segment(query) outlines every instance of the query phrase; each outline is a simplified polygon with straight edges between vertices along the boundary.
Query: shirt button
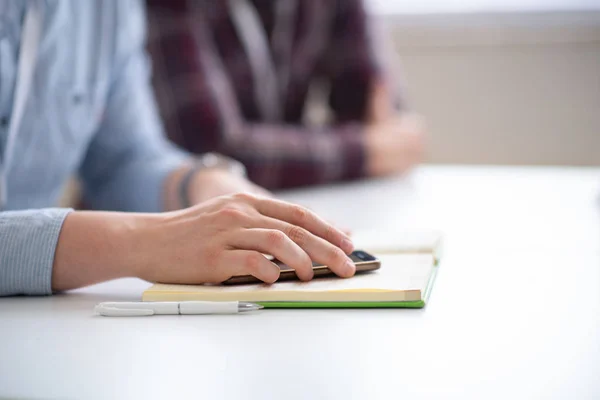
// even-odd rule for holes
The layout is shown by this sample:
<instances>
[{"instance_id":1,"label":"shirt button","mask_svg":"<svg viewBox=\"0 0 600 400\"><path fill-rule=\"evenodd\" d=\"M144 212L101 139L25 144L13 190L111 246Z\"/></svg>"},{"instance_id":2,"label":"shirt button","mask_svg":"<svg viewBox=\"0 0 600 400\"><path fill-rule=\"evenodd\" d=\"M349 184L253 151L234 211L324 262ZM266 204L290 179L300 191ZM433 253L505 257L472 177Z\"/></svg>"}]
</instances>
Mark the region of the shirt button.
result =
<instances>
[{"instance_id":1,"label":"shirt button","mask_svg":"<svg viewBox=\"0 0 600 400\"><path fill-rule=\"evenodd\" d=\"M0 127L5 128L8 126L9 120L7 117L3 117L1 118L0 119Z\"/></svg>"}]
</instances>

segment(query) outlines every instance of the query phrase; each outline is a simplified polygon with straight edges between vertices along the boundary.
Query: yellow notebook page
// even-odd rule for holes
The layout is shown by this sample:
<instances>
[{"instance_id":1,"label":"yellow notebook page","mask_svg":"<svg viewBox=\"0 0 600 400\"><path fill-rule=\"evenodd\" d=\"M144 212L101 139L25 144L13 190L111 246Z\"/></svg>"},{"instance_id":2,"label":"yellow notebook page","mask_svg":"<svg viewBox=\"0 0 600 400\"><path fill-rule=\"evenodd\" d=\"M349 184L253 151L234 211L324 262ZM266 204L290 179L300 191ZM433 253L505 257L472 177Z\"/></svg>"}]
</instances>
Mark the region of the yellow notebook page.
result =
<instances>
[{"instance_id":1,"label":"yellow notebook page","mask_svg":"<svg viewBox=\"0 0 600 400\"><path fill-rule=\"evenodd\" d=\"M434 257L429 254L400 254L396 255L384 255L380 257L382 264L381 269L365 274L360 274L347 280L335 277L318 279L308 282L291 281L276 283L272 285L256 284L227 286L155 284L143 294L143 301L187 301L191 300L228 301L242 300L249 301L416 301L421 300L434 266Z\"/></svg>"}]
</instances>

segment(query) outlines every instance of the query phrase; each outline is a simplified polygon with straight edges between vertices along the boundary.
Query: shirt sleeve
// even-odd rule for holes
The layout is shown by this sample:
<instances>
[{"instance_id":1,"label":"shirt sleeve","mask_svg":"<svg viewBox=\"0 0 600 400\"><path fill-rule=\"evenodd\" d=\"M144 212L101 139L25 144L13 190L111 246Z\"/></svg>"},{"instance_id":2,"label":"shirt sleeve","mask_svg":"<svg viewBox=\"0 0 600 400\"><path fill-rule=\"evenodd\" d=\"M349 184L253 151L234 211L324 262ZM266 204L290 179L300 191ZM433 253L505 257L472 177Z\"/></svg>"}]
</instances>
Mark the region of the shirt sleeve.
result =
<instances>
[{"instance_id":1,"label":"shirt sleeve","mask_svg":"<svg viewBox=\"0 0 600 400\"><path fill-rule=\"evenodd\" d=\"M150 67L145 50L145 15L142 3L137 1L118 1L117 5L119 14L117 20L116 51L108 97L102 122L90 146L80 169L85 198L92 208L124 211L157 212L163 209L163 183L168 175L182 164L188 156L174 147L164 136L154 99L150 82Z\"/></svg>"},{"instance_id":2,"label":"shirt sleeve","mask_svg":"<svg viewBox=\"0 0 600 400\"><path fill-rule=\"evenodd\" d=\"M399 68L397 58L388 33L381 20L376 27L365 8L364 0L345 0L336 2L333 25L332 34L323 58L320 69L330 84L330 105L336 119L340 123L347 121L364 120L371 91L375 83L383 84L390 89L391 96L390 100L396 109L404 109L406 105L400 83L397 79Z\"/></svg>"},{"instance_id":3,"label":"shirt sleeve","mask_svg":"<svg viewBox=\"0 0 600 400\"><path fill-rule=\"evenodd\" d=\"M363 127L358 124L347 124L333 128L311 129L289 125L275 125L246 123L241 125L238 131L234 134L230 131L217 133L225 137L218 151L229 155L243 162L247 169L249 178L257 184L272 189L280 189L319 184L335 181L355 179L364 176L364 162Z\"/></svg>"},{"instance_id":4,"label":"shirt sleeve","mask_svg":"<svg viewBox=\"0 0 600 400\"><path fill-rule=\"evenodd\" d=\"M163 118L170 136L179 145L194 153L215 151L237 159L246 166L249 178L254 182L269 189L290 187L357 178L364 175L364 158L363 127L358 122L316 129L293 125L258 123L246 120L239 106L231 83L222 67L220 57L214 46L211 28L206 26L199 12L192 14L191 8L184 2L168 3L154 1L149 11L152 36L149 47L155 66L154 84Z\"/></svg>"},{"instance_id":5,"label":"shirt sleeve","mask_svg":"<svg viewBox=\"0 0 600 400\"><path fill-rule=\"evenodd\" d=\"M13 211L0 213L0 296L17 295L48 295L52 293L51 286L51 278L55 251L62 225L71 209L43 209L41 210Z\"/></svg>"}]
</instances>

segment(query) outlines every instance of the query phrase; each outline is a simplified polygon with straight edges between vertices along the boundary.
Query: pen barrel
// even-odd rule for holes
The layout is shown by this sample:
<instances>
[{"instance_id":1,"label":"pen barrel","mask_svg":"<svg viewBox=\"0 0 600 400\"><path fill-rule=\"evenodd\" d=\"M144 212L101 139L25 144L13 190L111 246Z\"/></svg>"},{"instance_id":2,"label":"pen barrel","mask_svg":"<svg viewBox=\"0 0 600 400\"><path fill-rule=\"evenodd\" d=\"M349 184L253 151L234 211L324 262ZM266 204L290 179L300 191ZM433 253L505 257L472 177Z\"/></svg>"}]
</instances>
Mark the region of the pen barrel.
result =
<instances>
[{"instance_id":1,"label":"pen barrel","mask_svg":"<svg viewBox=\"0 0 600 400\"><path fill-rule=\"evenodd\" d=\"M141 308L139 305L138 308L150 309L153 310L155 315L175 315L179 314L179 308L177 302L158 302L154 303L141 303Z\"/></svg>"},{"instance_id":2,"label":"pen barrel","mask_svg":"<svg viewBox=\"0 0 600 400\"><path fill-rule=\"evenodd\" d=\"M238 313L238 302L199 302L191 301L189 302L181 302L179 306L179 310L180 314L184 315L213 314L229 314Z\"/></svg>"}]
</instances>

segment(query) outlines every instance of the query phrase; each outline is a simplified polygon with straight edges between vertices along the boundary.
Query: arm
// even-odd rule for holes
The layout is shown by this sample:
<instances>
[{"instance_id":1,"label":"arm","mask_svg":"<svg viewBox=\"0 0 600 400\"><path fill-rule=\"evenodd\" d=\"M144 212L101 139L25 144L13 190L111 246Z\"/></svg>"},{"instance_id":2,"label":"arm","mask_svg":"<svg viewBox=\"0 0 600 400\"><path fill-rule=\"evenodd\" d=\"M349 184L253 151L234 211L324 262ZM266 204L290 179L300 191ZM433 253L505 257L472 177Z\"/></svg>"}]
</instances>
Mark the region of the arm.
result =
<instances>
[{"instance_id":1,"label":"arm","mask_svg":"<svg viewBox=\"0 0 600 400\"><path fill-rule=\"evenodd\" d=\"M51 294L51 281L52 267L56 246L63 223L70 210L66 209L46 209L40 210L0 212L0 296L20 294L35 295Z\"/></svg>"},{"instance_id":2,"label":"arm","mask_svg":"<svg viewBox=\"0 0 600 400\"><path fill-rule=\"evenodd\" d=\"M345 235L306 209L275 200L243 194L224 198L218 198L185 210L170 213L148 214L102 212L73 212L67 209L53 209L7 212L0 213L0 296L19 295L47 295L55 291L67 290L122 277L137 277L151 281L178 283L190 283L221 282L234 275L251 274L267 282L274 282L278 277L280 269L263 257L261 253L272 254L296 270L302 280L312 279L311 259L327 265L340 276L348 277L354 273L354 267L345 255L352 251L352 244Z\"/></svg>"},{"instance_id":3,"label":"arm","mask_svg":"<svg viewBox=\"0 0 600 400\"><path fill-rule=\"evenodd\" d=\"M66 218L57 248L52 271L52 290L56 291L72 289L111 279L132 276L155 282L193 284L222 282L232 276L250 274L268 283L274 282L279 277L279 268L261 254L271 254L296 270L298 277L303 280L313 279L312 260L328 265L338 276L347 277L354 275L355 267L347 256L353 249L348 237L306 209L276 200L243 194L233 196L213 199L188 209L170 213L147 214L93 212L73 212Z\"/></svg>"},{"instance_id":4,"label":"arm","mask_svg":"<svg viewBox=\"0 0 600 400\"><path fill-rule=\"evenodd\" d=\"M88 196L98 208L142 209L156 211L162 209L162 198L171 196L163 196L162 181L169 177L170 186L175 186L180 171L186 167L181 163L185 156L168 147L160 136L160 125L153 112L152 96L144 84L148 73L143 58L135 48L140 46L143 36L139 9L132 8L130 30L118 34L119 54L106 114L100 131L91 146L81 170ZM99 220L89 224L83 230L68 228L80 216L68 209L44 209L0 213L0 296L18 294L43 295L52 294L51 279L57 246L60 242L59 249L75 239L74 246L68 246L74 253L84 251L97 262L108 261L90 282L97 281L100 275L107 279L114 276L116 270L108 271L106 266L119 266L105 259L112 251L103 252L112 241L94 240L94 235L100 239L110 238L115 234L102 231L103 223ZM71 264L69 271L73 279L85 270ZM140 96L132 95L130 90L137 90ZM140 132L148 132L148 137L142 137ZM107 222L111 220L108 215L103 215ZM77 236L69 235L73 231L77 232ZM129 1L125 7L131 7Z\"/></svg>"},{"instance_id":5,"label":"arm","mask_svg":"<svg viewBox=\"0 0 600 400\"><path fill-rule=\"evenodd\" d=\"M377 29L371 25L362 0L345 0L337 2L332 39L325 54L322 67L323 73L331 83L330 105L338 122L359 120L365 124L365 149L366 169L368 176L381 176L405 172L418 163L423 158L424 138L425 128L421 118L408 112L405 101L394 78L399 68L395 60L395 52L388 37L382 29Z\"/></svg>"},{"instance_id":6,"label":"arm","mask_svg":"<svg viewBox=\"0 0 600 400\"><path fill-rule=\"evenodd\" d=\"M219 56L212 43L212 35L199 16L192 17L191 11L178 9L158 2L151 11L149 21L156 40L151 40L149 48L155 62L155 85L166 125L172 138L182 146L194 152L202 152L209 148L242 161L246 166L250 179L264 187L282 187L321 183L336 180L350 179L362 176L364 164L363 127L359 124L352 123L321 129L307 129L295 126L254 123L245 120L236 100L228 78L220 64Z\"/></svg>"},{"instance_id":7,"label":"arm","mask_svg":"<svg viewBox=\"0 0 600 400\"><path fill-rule=\"evenodd\" d=\"M280 269L261 254L272 254L295 269L302 280L312 279L311 259L327 265L340 276L350 277L356 271L346 255L353 249L348 237L306 209L272 199L243 194L233 196L220 197L181 211L162 213L147 213L76 212L60 209L0 213L0 296L19 294L50 294L54 291L67 290L111 279L128 276L169 283L190 283L221 282L234 275L251 274L266 282L274 282L278 277ZM82 168L87 193L93 195L96 206L126 209L139 208L155 211L161 209L162 198L172 198L178 181L186 170L185 157L171 149L160 139L159 130L148 121L158 122L149 112L152 104L141 64L143 52L133 45L130 54L120 59L113 85L102 130L94 141ZM212 184L208 174L198 173L191 190L197 193L202 190L202 184ZM139 8L132 8L121 18L140 23ZM142 128L147 128L150 136L142 135Z\"/></svg>"},{"instance_id":8,"label":"arm","mask_svg":"<svg viewBox=\"0 0 600 400\"><path fill-rule=\"evenodd\" d=\"M144 47L145 35L145 18L139 2L118 2L117 21L123 20L128 22L115 24L115 52L111 74L111 81L102 122L91 143L80 169L85 198L94 209L130 211L158 212L168 208L175 208L173 204L168 205L164 202L174 197L164 191L167 186L172 192L177 185L168 182L179 178L190 159L188 155L175 149L164 137L149 82L150 70Z\"/></svg>"},{"instance_id":9,"label":"arm","mask_svg":"<svg viewBox=\"0 0 600 400\"><path fill-rule=\"evenodd\" d=\"M135 213L71 212L64 220L52 265L52 291L66 290L120 277L132 276L153 281L176 283L216 283L238 274L251 274L267 282L274 282L280 273L278 268L260 253L272 254L296 269L298 276L305 280L312 278L311 259L328 265L341 276L352 276L355 268L345 255L352 250L352 245L344 234L323 221L308 210L272 199L241 194L236 196L218 197L181 211L145 214ZM126 46L127 52L117 70L103 126L92 146L82 168L87 190L96 205L128 210L135 208L151 211L178 207L176 196L178 184L189 167L185 165L187 157L174 151L162 140L156 119L148 83L141 40L138 35L132 35L138 39L132 47ZM192 201L199 201L204 190L225 178L216 171L197 172L190 187ZM128 13L128 21L138 22L135 8Z\"/></svg>"},{"instance_id":10,"label":"arm","mask_svg":"<svg viewBox=\"0 0 600 400\"><path fill-rule=\"evenodd\" d=\"M145 39L145 18L139 2L124 2L118 4L120 15L127 23L117 25L116 55L112 71L112 79L102 122L90 145L80 169L85 197L93 209L128 211L156 212L180 209L179 183L193 164L193 158L188 154L175 148L164 136L150 84L150 66L144 46ZM239 191L260 192L262 191L242 178L222 173L203 172L194 174L188 195L193 204L215 196Z\"/></svg>"},{"instance_id":11,"label":"arm","mask_svg":"<svg viewBox=\"0 0 600 400\"><path fill-rule=\"evenodd\" d=\"M374 26L365 8L363 0L346 0L336 2L332 34L320 68L323 74L331 84L330 105L338 122L359 121L371 124L382 122L406 107L403 95L397 90L398 86L395 79L398 66L394 59L395 51L390 44L389 37L383 29Z\"/></svg>"}]
</instances>

